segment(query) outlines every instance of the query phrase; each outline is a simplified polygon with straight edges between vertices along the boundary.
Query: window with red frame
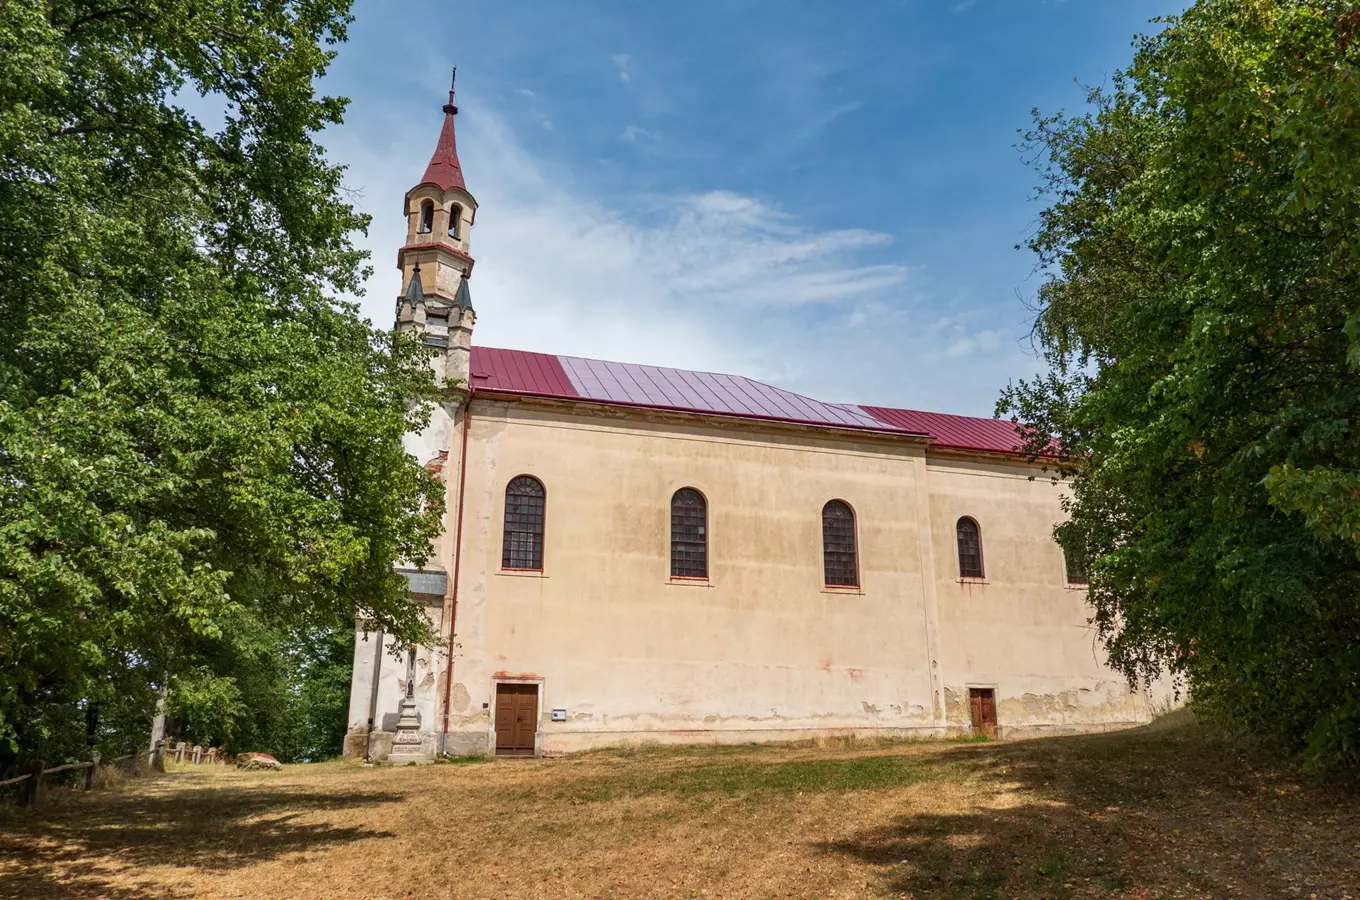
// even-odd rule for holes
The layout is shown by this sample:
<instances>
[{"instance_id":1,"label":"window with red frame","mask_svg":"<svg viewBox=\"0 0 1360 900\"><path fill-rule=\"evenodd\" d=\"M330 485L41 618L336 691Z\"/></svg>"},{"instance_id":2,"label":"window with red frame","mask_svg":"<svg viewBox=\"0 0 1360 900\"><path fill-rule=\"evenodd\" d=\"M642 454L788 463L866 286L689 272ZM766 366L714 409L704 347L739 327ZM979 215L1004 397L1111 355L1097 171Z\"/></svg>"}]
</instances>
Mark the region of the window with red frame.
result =
<instances>
[{"instance_id":1,"label":"window with red frame","mask_svg":"<svg viewBox=\"0 0 1360 900\"><path fill-rule=\"evenodd\" d=\"M982 579L984 575L983 561L979 527L975 520L965 517L958 520L956 528L960 577Z\"/></svg>"},{"instance_id":2,"label":"window with red frame","mask_svg":"<svg viewBox=\"0 0 1360 900\"><path fill-rule=\"evenodd\" d=\"M543 570L543 543L545 512L545 491L541 482L530 476L519 476L511 481L506 488L502 567L506 569Z\"/></svg>"},{"instance_id":3,"label":"window with red frame","mask_svg":"<svg viewBox=\"0 0 1360 900\"><path fill-rule=\"evenodd\" d=\"M824 570L824 584L829 587L859 587L854 513L846 502L833 500L825 505L822 512Z\"/></svg>"},{"instance_id":4,"label":"window with red frame","mask_svg":"<svg viewBox=\"0 0 1360 900\"><path fill-rule=\"evenodd\" d=\"M673 495L671 505L671 576L675 578L708 578L706 500L696 489L682 488Z\"/></svg>"}]
</instances>

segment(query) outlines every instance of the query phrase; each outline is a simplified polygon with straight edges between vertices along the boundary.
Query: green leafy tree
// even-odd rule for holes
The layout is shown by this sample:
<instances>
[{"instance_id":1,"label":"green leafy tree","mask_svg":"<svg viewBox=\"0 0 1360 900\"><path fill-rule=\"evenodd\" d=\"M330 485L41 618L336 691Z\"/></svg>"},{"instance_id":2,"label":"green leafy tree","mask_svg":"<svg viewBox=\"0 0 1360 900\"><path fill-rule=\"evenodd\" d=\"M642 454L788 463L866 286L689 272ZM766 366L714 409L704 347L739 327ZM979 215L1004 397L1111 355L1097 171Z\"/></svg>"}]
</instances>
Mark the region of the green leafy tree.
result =
<instances>
[{"instance_id":1,"label":"green leafy tree","mask_svg":"<svg viewBox=\"0 0 1360 900\"><path fill-rule=\"evenodd\" d=\"M368 224L344 199L341 169L329 163L315 140L318 130L339 123L346 102L314 92L350 20L346 0L312 2L51 0L0 5L0 649L0 772L34 754L56 759L89 740L114 742L146 734L158 685L169 678L185 711L228 718L235 702L250 705L250 687L234 672L205 667L202 645L262 628L282 635L368 616L385 631L418 641L427 627L391 566L397 559L424 560L443 511L438 483L401 449L402 434L424 422L435 391L419 346L370 329L343 295L358 293L368 270L349 236ZM221 126L208 126L177 103L192 93L225 112Z\"/></svg>"},{"instance_id":2,"label":"green leafy tree","mask_svg":"<svg viewBox=\"0 0 1360 900\"><path fill-rule=\"evenodd\" d=\"M1357 758L1360 738L1360 161L1360 6L1335 0L1203 0L1137 44L1133 63L1106 89L1093 91L1087 114L1041 118L1029 138L1050 202L1030 243L1049 275L1039 292L1036 337L1049 365L1047 375L1009 388L998 407L1030 427L1029 450L1056 452L1061 473L1071 477L1070 520L1056 531L1061 543L1090 560L1090 599L1112 661L1135 680L1169 670L1184 678L1200 708L1273 737L1319 761Z\"/></svg>"}]
</instances>

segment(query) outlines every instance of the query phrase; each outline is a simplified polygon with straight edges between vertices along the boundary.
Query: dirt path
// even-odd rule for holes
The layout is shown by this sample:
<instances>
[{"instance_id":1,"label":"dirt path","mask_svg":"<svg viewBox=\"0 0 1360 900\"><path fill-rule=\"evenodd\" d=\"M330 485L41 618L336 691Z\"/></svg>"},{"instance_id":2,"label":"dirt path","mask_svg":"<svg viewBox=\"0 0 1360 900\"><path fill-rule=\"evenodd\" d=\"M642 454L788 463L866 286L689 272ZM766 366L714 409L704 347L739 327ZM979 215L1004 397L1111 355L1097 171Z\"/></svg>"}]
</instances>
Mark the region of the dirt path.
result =
<instances>
[{"instance_id":1,"label":"dirt path","mask_svg":"<svg viewBox=\"0 0 1360 900\"><path fill-rule=\"evenodd\" d=\"M1304 779L1190 726L1011 744L924 744L861 748L753 747L599 753L563 759L372 770L344 763L288 767L282 774L189 769L113 791L56 797L34 818L14 814L0 820L0 897L89 898L446 898L694 897L1127 898L1360 898L1360 798L1327 782Z\"/></svg>"}]
</instances>

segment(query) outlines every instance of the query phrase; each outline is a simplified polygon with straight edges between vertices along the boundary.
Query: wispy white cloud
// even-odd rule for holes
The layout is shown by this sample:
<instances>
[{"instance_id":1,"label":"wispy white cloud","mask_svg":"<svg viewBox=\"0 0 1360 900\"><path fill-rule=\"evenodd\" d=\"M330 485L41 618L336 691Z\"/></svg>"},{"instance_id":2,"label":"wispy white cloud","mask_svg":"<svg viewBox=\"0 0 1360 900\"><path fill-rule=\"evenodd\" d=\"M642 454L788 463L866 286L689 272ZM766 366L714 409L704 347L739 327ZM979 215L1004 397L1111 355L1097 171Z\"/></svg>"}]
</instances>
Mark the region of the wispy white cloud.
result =
<instances>
[{"instance_id":1,"label":"wispy white cloud","mask_svg":"<svg viewBox=\"0 0 1360 900\"><path fill-rule=\"evenodd\" d=\"M652 130L644 128L635 124L630 124L624 127L620 135L620 139L627 142L635 143L641 140L645 140L654 142L660 140L660 132L657 130Z\"/></svg>"},{"instance_id":2,"label":"wispy white cloud","mask_svg":"<svg viewBox=\"0 0 1360 900\"><path fill-rule=\"evenodd\" d=\"M632 79L629 69L630 59L630 54L616 54L611 57L621 81L625 83L630 83Z\"/></svg>"},{"instance_id":3,"label":"wispy white cloud","mask_svg":"<svg viewBox=\"0 0 1360 900\"><path fill-rule=\"evenodd\" d=\"M857 101L837 106L827 110L812 118L810 122L795 134L791 143L798 144L814 139L841 117L856 111L862 107L862 102Z\"/></svg>"},{"instance_id":4,"label":"wispy white cloud","mask_svg":"<svg viewBox=\"0 0 1360 900\"><path fill-rule=\"evenodd\" d=\"M964 310L922 328L925 305L917 294L917 266L890 235L870 229L818 226L747 194L716 189L600 201L576 185L571 167L531 153L505 119L466 96L462 107L478 111L459 118L459 144L467 180L480 205L470 248L478 260L471 286L479 318L475 338L479 344L746 374L828 400L958 408L949 398L929 399L930 375L921 365L967 358L988 361L1007 350L996 325ZM378 325L387 327L400 285L393 258L406 230L395 203L418 175L423 131L406 127L388 131L338 132L330 142L335 157L351 166L347 180L375 220L365 243L373 253L375 270L361 308ZM438 126L432 117L427 136L432 143Z\"/></svg>"},{"instance_id":5,"label":"wispy white cloud","mask_svg":"<svg viewBox=\"0 0 1360 900\"><path fill-rule=\"evenodd\" d=\"M948 7L951 14L960 14L970 9L976 5L977 0L959 0Z\"/></svg>"}]
</instances>

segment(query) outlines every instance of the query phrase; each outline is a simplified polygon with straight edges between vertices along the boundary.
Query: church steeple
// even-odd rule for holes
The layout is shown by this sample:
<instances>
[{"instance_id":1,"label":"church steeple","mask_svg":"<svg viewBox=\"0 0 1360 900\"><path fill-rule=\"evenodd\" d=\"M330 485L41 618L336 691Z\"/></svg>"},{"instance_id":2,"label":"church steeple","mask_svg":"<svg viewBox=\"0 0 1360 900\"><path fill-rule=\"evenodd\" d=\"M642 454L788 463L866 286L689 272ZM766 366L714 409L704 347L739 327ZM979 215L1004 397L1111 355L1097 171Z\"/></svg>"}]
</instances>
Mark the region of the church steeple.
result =
<instances>
[{"instance_id":1,"label":"church steeple","mask_svg":"<svg viewBox=\"0 0 1360 900\"><path fill-rule=\"evenodd\" d=\"M467 189L457 152L454 119L458 111L452 83L439 138L422 180L405 195L404 212L409 222L406 243L398 252L398 265L403 274L403 291L398 303L398 327L424 332L426 344L448 348L443 361L436 365L446 377L467 382L470 363L471 334L475 319L468 282L475 262L470 254L470 235L478 204Z\"/></svg>"},{"instance_id":2,"label":"church steeple","mask_svg":"<svg viewBox=\"0 0 1360 900\"><path fill-rule=\"evenodd\" d=\"M434 185L445 191L455 188L467 191L457 153L454 119L458 112L455 102L454 80L456 82L456 67L454 67L448 102L443 108L445 118L437 145L425 172L422 183Z\"/></svg>"}]
</instances>

